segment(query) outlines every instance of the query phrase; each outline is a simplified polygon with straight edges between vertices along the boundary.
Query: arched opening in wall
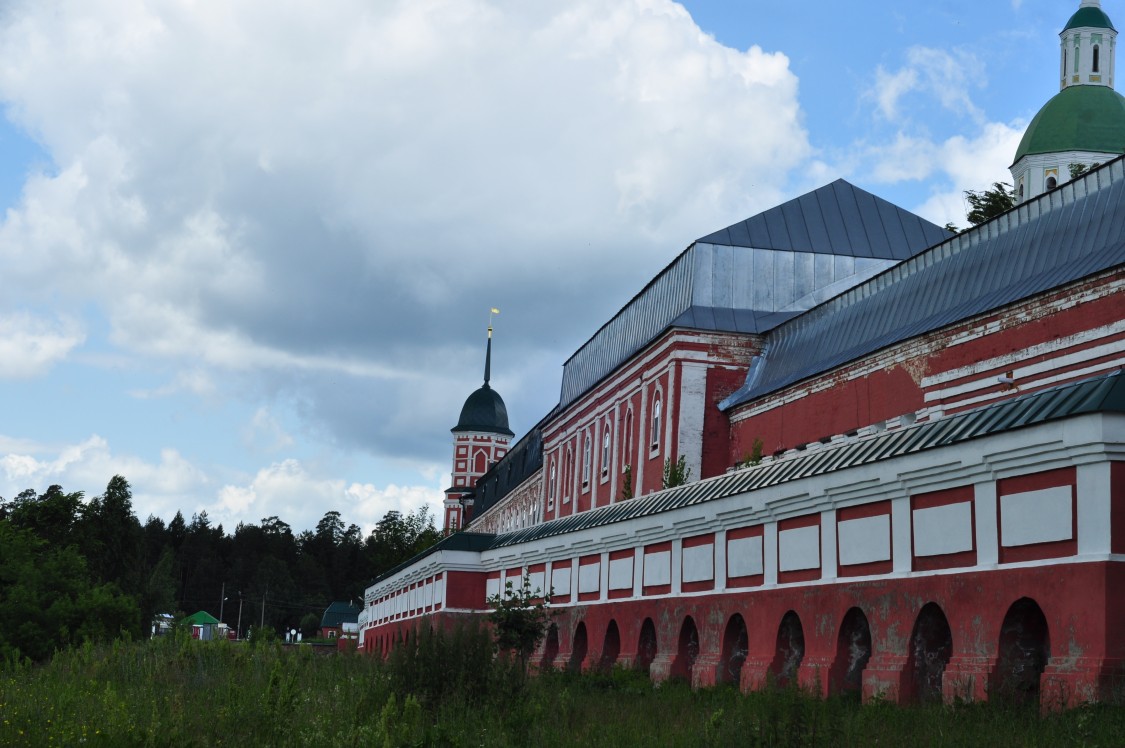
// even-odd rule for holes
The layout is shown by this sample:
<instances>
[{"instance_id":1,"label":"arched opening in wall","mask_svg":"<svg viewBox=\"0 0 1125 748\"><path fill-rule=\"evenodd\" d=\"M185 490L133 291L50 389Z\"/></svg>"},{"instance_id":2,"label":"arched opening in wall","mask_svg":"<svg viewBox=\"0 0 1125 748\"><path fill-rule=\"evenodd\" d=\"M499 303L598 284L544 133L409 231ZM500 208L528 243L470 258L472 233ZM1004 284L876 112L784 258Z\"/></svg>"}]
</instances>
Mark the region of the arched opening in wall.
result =
<instances>
[{"instance_id":1,"label":"arched opening in wall","mask_svg":"<svg viewBox=\"0 0 1125 748\"><path fill-rule=\"evenodd\" d=\"M650 443L654 450L659 444L661 432L662 400L659 391L655 396L653 404Z\"/></svg>"},{"instance_id":2,"label":"arched opening in wall","mask_svg":"<svg viewBox=\"0 0 1125 748\"><path fill-rule=\"evenodd\" d=\"M729 620L723 636L721 666L719 674L719 682L740 684L741 678L741 671L748 654L748 631L743 617L736 613Z\"/></svg>"},{"instance_id":3,"label":"arched opening in wall","mask_svg":"<svg viewBox=\"0 0 1125 748\"><path fill-rule=\"evenodd\" d=\"M606 672L610 671L616 662L620 653L620 632L615 620L611 620L608 625L603 643L602 651L599 663L599 670Z\"/></svg>"},{"instance_id":4,"label":"arched opening in wall","mask_svg":"<svg viewBox=\"0 0 1125 748\"><path fill-rule=\"evenodd\" d=\"M952 653L952 637L950 628L944 612L936 603L926 603L919 613L911 635L909 657L907 664L908 682L913 700L922 703L939 703L942 699L942 684L943 674Z\"/></svg>"},{"instance_id":5,"label":"arched opening in wall","mask_svg":"<svg viewBox=\"0 0 1125 748\"><path fill-rule=\"evenodd\" d=\"M622 453L622 463L621 468L623 472L632 462L633 438L633 412L630 407L626 413L625 417L624 432L625 430L624 446Z\"/></svg>"},{"instance_id":6,"label":"arched opening in wall","mask_svg":"<svg viewBox=\"0 0 1125 748\"><path fill-rule=\"evenodd\" d=\"M1093 45L1092 68L1092 73L1097 75L1100 71L1100 52L1099 45Z\"/></svg>"},{"instance_id":7,"label":"arched opening in wall","mask_svg":"<svg viewBox=\"0 0 1125 748\"><path fill-rule=\"evenodd\" d=\"M547 630L544 642L543 654L540 663L541 669L545 670L553 667L559 651L559 634L557 624L551 623Z\"/></svg>"},{"instance_id":8,"label":"arched opening in wall","mask_svg":"<svg viewBox=\"0 0 1125 748\"><path fill-rule=\"evenodd\" d=\"M871 656L872 644L869 622L862 610L854 606L845 615L839 631L836 657L829 675L830 693L852 693L859 694L862 684L862 673Z\"/></svg>"},{"instance_id":9,"label":"arched opening in wall","mask_svg":"<svg viewBox=\"0 0 1125 748\"><path fill-rule=\"evenodd\" d=\"M1054 190L1057 186L1057 180L1054 176L1047 178L1046 185L1046 190Z\"/></svg>"},{"instance_id":10,"label":"arched opening in wall","mask_svg":"<svg viewBox=\"0 0 1125 748\"><path fill-rule=\"evenodd\" d=\"M591 435L588 431L585 436L583 450L582 477L583 487L589 483L591 476L592 450L592 440Z\"/></svg>"},{"instance_id":11,"label":"arched opening in wall","mask_svg":"<svg viewBox=\"0 0 1125 748\"><path fill-rule=\"evenodd\" d=\"M488 463L488 457L485 451L482 450L477 452L474 458L474 473L478 474L482 474L487 471Z\"/></svg>"},{"instance_id":12,"label":"arched opening in wall","mask_svg":"<svg viewBox=\"0 0 1125 748\"><path fill-rule=\"evenodd\" d=\"M603 426L602 451L600 464L601 474L604 476L608 474L610 463L610 456L611 438L610 423L607 419Z\"/></svg>"},{"instance_id":13,"label":"arched opening in wall","mask_svg":"<svg viewBox=\"0 0 1125 748\"><path fill-rule=\"evenodd\" d=\"M700 648L698 631L691 616L687 616L682 624L678 642L677 655L673 662L670 675L677 678L682 678L690 681L692 676L692 670L695 662L698 657Z\"/></svg>"},{"instance_id":14,"label":"arched opening in wall","mask_svg":"<svg viewBox=\"0 0 1125 748\"><path fill-rule=\"evenodd\" d=\"M784 615L778 630L775 653L775 657L771 664L769 671L775 683L781 687L786 687L795 681L799 667L804 655L805 648L802 624L799 617L794 611L790 610Z\"/></svg>"},{"instance_id":15,"label":"arched opening in wall","mask_svg":"<svg viewBox=\"0 0 1125 748\"><path fill-rule=\"evenodd\" d=\"M588 645L587 630L584 622L580 622L575 629L571 658L568 664L568 669L572 672L580 672L587 655L588 649Z\"/></svg>"},{"instance_id":16,"label":"arched opening in wall","mask_svg":"<svg viewBox=\"0 0 1125 748\"><path fill-rule=\"evenodd\" d=\"M1040 681L1050 655L1049 629L1046 619L1039 605L1031 599L1026 597L1018 600L1010 607L1002 623L998 651L998 662L993 676L992 691L1002 699L1021 703L1039 699Z\"/></svg>"},{"instance_id":17,"label":"arched opening in wall","mask_svg":"<svg viewBox=\"0 0 1125 748\"><path fill-rule=\"evenodd\" d=\"M657 652L657 641L655 627L652 619L646 618L642 624L638 640L636 664L637 669L647 674Z\"/></svg>"}]
</instances>

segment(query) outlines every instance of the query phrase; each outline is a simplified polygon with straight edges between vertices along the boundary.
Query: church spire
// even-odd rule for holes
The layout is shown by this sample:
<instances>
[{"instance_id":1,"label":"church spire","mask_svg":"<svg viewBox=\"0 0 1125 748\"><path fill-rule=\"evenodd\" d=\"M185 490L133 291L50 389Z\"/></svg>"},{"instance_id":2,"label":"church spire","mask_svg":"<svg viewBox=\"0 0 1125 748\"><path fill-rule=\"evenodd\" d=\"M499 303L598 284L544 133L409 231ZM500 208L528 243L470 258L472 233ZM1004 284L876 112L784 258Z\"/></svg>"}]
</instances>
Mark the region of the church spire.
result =
<instances>
[{"instance_id":1,"label":"church spire","mask_svg":"<svg viewBox=\"0 0 1125 748\"><path fill-rule=\"evenodd\" d=\"M492 316L500 313L499 309L494 307L490 309L489 323L487 330L487 334L486 357L484 373L484 387L489 389L490 373L491 347L493 327L492 326Z\"/></svg>"}]
</instances>

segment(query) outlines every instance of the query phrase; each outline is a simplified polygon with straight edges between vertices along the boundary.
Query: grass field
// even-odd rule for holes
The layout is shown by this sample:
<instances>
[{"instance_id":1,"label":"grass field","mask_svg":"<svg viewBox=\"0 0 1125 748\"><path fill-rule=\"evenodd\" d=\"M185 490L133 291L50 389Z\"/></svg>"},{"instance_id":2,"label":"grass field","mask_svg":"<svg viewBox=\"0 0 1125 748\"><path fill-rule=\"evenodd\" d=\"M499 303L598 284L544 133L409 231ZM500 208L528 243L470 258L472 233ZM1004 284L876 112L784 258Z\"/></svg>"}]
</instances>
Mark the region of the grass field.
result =
<instances>
[{"instance_id":1,"label":"grass field","mask_svg":"<svg viewBox=\"0 0 1125 748\"><path fill-rule=\"evenodd\" d=\"M1041 717L1035 709L974 705L903 708L887 704L862 705L845 699L818 700L788 689L742 695L730 687L693 691L681 682L653 688L643 676L623 670L600 676L550 673L527 679L513 665L493 657L486 633L468 630L445 635L422 636L384 663L360 655L314 655L310 648L172 639L67 650L43 665L7 665L0 674L0 745L347 746L952 746L1125 746L1125 707L1093 706Z\"/></svg>"}]
</instances>

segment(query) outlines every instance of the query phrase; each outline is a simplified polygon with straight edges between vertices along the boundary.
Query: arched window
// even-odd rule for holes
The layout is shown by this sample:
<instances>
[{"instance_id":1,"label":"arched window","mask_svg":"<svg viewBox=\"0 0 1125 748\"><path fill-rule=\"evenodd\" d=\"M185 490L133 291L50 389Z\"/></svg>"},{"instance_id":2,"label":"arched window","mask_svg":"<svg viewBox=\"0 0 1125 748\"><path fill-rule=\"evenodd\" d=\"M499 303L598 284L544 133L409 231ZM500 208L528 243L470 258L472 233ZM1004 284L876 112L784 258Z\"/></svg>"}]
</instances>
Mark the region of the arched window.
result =
<instances>
[{"instance_id":1,"label":"arched window","mask_svg":"<svg viewBox=\"0 0 1125 748\"><path fill-rule=\"evenodd\" d=\"M588 431L585 436L583 450L582 482L584 486L588 484L590 479L592 454L592 442L590 433Z\"/></svg>"},{"instance_id":2,"label":"arched window","mask_svg":"<svg viewBox=\"0 0 1125 748\"><path fill-rule=\"evenodd\" d=\"M610 458L611 435L610 430L610 421L606 420L603 426L604 431L602 443L601 468L602 475L607 475L609 470Z\"/></svg>"},{"instance_id":3,"label":"arched window","mask_svg":"<svg viewBox=\"0 0 1125 748\"><path fill-rule=\"evenodd\" d=\"M1099 74L1100 52L1099 45L1093 45L1092 69L1092 73Z\"/></svg>"},{"instance_id":4,"label":"arched window","mask_svg":"<svg viewBox=\"0 0 1125 748\"><path fill-rule=\"evenodd\" d=\"M568 503L573 488L574 478L574 456L570 447L568 446L565 454L563 476L563 503Z\"/></svg>"},{"instance_id":5,"label":"arched window","mask_svg":"<svg viewBox=\"0 0 1125 748\"><path fill-rule=\"evenodd\" d=\"M552 458L550 467L548 489L548 507L552 508L557 494L557 462L555 458Z\"/></svg>"},{"instance_id":6,"label":"arched window","mask_svg":"<svg viewBox=\"0 0 1125 748\"><path fill-rule=\"evenodd\" d=\"M631 456L633 449L633 413L631 407L626 411L625 422L625 436L624 447L622 453L622 463L621 468L623 472L631 463Z\"/></svg>"},{"instance_id":7,"label":"arched window","mask_svg":"<svg viewBox=\"0 0 1125 748\"><path fill-rule=\"evenodd\" d=\"M1057 186L1057 182L1056 177L1052 176L1047 179L1046 184L1046 190L1054 190Z\"/></svg>"},{"instance_id":8,"label":"arched window","mask_svg":"<svg viewBox=\"0 0 1125 748\"><path fill-rule=\"evenodd\" d=\"M662 401L659 391L654 399L652 419L651 442L652 448L658 447L661 431Z\"/></svg>"},{"instance_id":9,"label":"arched window","mask_svg":"<svg viewBox=\"0 0 1125 748\"><path fill-rule=\"evenodd\" d=\"M1022 202L1024 199L1025 192L1024 185L1021 183L1019 186L1019 200Z\"/></svg>"}]
</instances>

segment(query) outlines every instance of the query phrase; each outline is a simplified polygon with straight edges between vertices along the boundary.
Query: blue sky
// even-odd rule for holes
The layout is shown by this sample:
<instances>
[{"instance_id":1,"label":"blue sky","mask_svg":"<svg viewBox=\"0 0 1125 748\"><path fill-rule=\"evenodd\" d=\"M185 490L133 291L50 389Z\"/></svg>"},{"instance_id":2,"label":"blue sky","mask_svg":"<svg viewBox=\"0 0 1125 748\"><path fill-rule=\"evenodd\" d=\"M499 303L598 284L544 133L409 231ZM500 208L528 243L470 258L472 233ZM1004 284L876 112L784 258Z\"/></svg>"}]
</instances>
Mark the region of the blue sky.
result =
<instances>
[{"instance_id":1,"label":"blue sky","mask_svg":"<svg viewBox=\"0 0 1125 748\"><path fill-rule=\"evenodd\" d=\"M531 426L556 402L561 364L572 351L690 241L840 176L939 223L964 222L962 192L1003 178L1024 125L1056 90L1058 33L1079 2L764 2L583 0L546 4L483 0L329 1L284 7L262 0L223 3L13 0L0 6L0 260L7 283L0 301L0 496L55 483L96 496L115 472L132 481L138 515L206 512L227 527L277 514L297 528L311 527L330 508L368 530L387 510L438 505L449 478L449 433L464 399L480 382L488 309L499 306L492 382L505 398L517 434ZM1109 16L1124 16L1123 0L1105 0Z\"/></svg>"}]
</instances>

